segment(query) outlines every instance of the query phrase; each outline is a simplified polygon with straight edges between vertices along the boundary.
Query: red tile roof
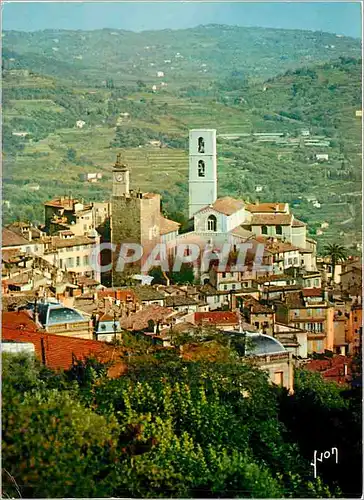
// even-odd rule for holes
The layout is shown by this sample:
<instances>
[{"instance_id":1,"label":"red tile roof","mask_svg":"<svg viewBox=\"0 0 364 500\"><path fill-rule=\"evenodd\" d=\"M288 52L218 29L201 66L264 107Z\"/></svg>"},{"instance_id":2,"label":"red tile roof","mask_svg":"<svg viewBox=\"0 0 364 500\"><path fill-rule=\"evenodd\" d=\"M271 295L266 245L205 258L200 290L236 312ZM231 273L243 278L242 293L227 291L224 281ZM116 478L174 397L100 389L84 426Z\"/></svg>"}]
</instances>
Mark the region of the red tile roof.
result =
<instances>
[{"instance_id":1,"label":"red tile roof","mask_svg":"<svg viewBox=\"0 0 364 500\"><path fill-rule=\"evenodd\" d=\"M120 319L120 326L125 329L132 330L143 330L149 326L149 321L153 321L156 325L159 322L164 323L173 311L170 309L157 305L152 305L145 307L141 310L131 314L125 318Z\"/></svg>"},{"instance_id":2,"label":"red tile roof","mask_svg":"<svg viewBox=\"0 0 364 500\"><path fill-rule=\"evenodd\" d=\"M7 327L21 331L22 330L26 330L34 332L38 331L38 328L36 324L33 320L30 315L27 311L21 310L23 311L11 312L2 312L2 324L3 328Z\"/></svg>"},{"instance_id":3,"label":"red tile roof","mask_svg":"<svg viewBox=\"0 0 364 500\"><path fill-rule=\"evenodd\" d=\"M2 340L32 343L35 347L35 351L38 358L42 360L42 343L44 347L45 361L47 366L53 369L69 369L72 365L75 359L82 360L92 356L103 362L107 362L117 360L117 353L121 354L121 350L102 342L39 332L35 331L30 328L22 329L14 324L10 325L3 325L2 332Z\"/></svg>"},{"instance_id":4,"label":"red tile roof","mask_svg":"<svg viewBox=\"0 0 364 500\"><path fill-rule=\"evenodd\" d=\"M274 314L274 312L271 308L261 304L256 298L247 296L243 298L243 302L244 308L250 308L251 306L251 312L254 314Z\"/></svg>"},{"instance_id":5,"label":"red tile roof","mask_svg":"<svg viewBox=\"0 0 364 500\"><path fill-rule=\"evenodd\" d=\"M269 239L266 239L265 245L265 249L270 253L273 254L289 252L300 250L299 247L295 246L288 242L280 241L273 242Z\"/></svg>"},{"instance_id":6,"label":"red tile roof","mask_svg":"<svg viewBox=\"0 0 364 500\"><path fill-rule=\"evenodd\" d=\"M238 211L244 207L244 203L242 200L238 200L231 197L227 196L228 197L218 198L212 205L204 207L199 211L204 210L207 208L211 208L218 212L229 216Z\"/></svg>"},{"instance_id":7,"label":"red tile roof","mask_svg":"<svg viewBox=\"0 0 364 500\"><path fill-rule=\"evenodd\" d=\"M181 224L164 217L161 214L160 219L160 234L162 235L170 233L178 230Z\"/></svg>"},{"instance_id":8,"label":"red tile roof","mask_svg":"<svg viewBox=\"0 0 364 500\"><path fill-rule=\"evenodd\" d=\"M226 325L238 325L239 321L236 313L229 311L213 311L211 312L195 312L194 317L195 323L199 325L203 324Z\"/></svg>"},{"instance_id":9,"label":"red tile roof","mask_svg":"<svg viewBox=\"0 0 364 500\"><path fill-rule=\"evenodd\" d=\"M313 360L304 365L304 368L308 370L321 373L323 377L329 380L334 381L338 383L346 383L350 380L352 371L351 368L351 358L344 356L338 355L331 358L319 359ZM347 375L345 375L345 371L344 365L347 365Z\"/></svg>"},{"instance_id":10,"label":"red tile roof","mask_svg":"<svg viewBox=\"0 0 364 500\"><path fill-rule=\"evenodd\" d=\"M62 198L56 198L44 203L45 206L50 206L52 207L69 209L73 210L74 204L79 202L78 201L77 199L71 199L64 197L60 197Z\"/></svg>"},{"instance_id":11,"label":"red tile roof","mask_svg":"<svg viewBox=\"0 0 364 500\"><path fill-rule=\"evenodd\" d=\"M307 225L304 222L300 221L297 219L293 219L292 227L304 227Z\"/></svg>"},{"instance_id":12,"label":"red tile roof","mask_svg":"<svg viewBox=\"0 0 364 500\"><path fill-rule=\"evenodd\" d=\"M285 211L285 203L257 203L255 204L250 204L246 205L246 208L249 212L254 213L277 213L279 212L284 213Z\"/></svg>"},{"instance_id":13,"label":"red tile roof","mask_svg":"<svg viewBox=\"0 0 364 500\"><path fill-rule=\"evenodd\" d=\"M2 231L2 247L19 246L20 246L28 245L33 244L26 239L22 236L7 228L3 228Z\"/></svg>"}]
</instances>

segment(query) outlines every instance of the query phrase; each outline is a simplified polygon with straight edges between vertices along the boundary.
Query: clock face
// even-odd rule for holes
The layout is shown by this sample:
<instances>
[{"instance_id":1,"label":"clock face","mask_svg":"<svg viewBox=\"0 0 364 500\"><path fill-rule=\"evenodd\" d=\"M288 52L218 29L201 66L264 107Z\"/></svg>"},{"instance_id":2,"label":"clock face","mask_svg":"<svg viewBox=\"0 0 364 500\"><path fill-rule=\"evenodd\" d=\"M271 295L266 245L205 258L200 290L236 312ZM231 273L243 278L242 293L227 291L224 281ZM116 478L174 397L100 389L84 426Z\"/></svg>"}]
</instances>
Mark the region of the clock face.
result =
<instances>
[{"instance_id":1,"label":"clock face","mask_svg":"<svg viewBox=\"0 0 364 500\"><path fill-rule=\"evenodd\" d=\"M122 182L124 179L124 174L122 173L117 173L115 176L116 181L118 182Z\"/></svg>"}]
</instances>

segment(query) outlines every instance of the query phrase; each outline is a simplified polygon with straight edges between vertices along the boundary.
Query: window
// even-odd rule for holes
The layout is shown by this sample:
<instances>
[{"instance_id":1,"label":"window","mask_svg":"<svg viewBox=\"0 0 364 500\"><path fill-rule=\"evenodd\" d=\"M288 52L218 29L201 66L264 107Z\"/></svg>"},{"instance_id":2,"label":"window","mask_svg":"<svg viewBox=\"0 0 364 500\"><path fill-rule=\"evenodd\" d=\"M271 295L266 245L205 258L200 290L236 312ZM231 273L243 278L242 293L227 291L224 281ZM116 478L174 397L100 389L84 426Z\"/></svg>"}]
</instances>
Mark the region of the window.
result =
<instances>
[{"instance_id":1,"label":"window","mask_svg":"<svg viewBox=\"0 0 364 500\"><path fill-rule=\"evenodd\" d=\"M298 259L296 256L294 259L294 264L297 265L298 263Z\"/></svg>"},{"instance_id":2,"label":"window","mask_svg":"<svg viewBox=\"0 0 364 500\"><path fill-rule=\"evenodd\" d=\"M228 289L227 285L224 285L224 290L227 290Z\"/></svg>"},{"instance_id":3,"label":"window","mask_svg":"<svg viewBox=\"0 0 364 500\"><path fill-rule=\"evenodd\" d=\"M198 176L201 177L205 177L205 162L203 160L199 160L198 163Z\"/></svg>"},{"instance_id":4,"label":"window","mask_svg":"<svg viewBox=\"0 0 364 500\"><path fill-rule=\"evenodd\" d=\"M74 258L68 258L67 261L67 267L73 267L74 265Z\"/></svg>"},{"instance_id":5,"label":"window","mask_svg":"<svg viewBox=\"0 0 364 500\"><path fill-rule=\"evenodd\" d=\"M205 151L205 145L203 137L199 137L198 140L198 152L200 153L204 153Z\"/></svg>"},{"instance_id":6,"label":"window","mask_svg":"<svg viewBox=\"0 0 364 500\"><path fill-rule=\"evenodd\" d=\"M314 287L319 287L319 279L315 279L314 282Z\"/></svg>"},{"instance_id":7,"label":"window","mask_svg":"<svg viewBox=\"0 0 364 500\"><path fill-rule=\"evenodd\" d=\"M88 255L85 255L83 259L84 263L84 265L88 265L89 258L88 260Z\"/></svg>"},{"instance_id":8,"label":"window","mask_svg":"<svg viewBox=\"0 0 364 500\"><path fill-rule=\"evenodd\" d=\"M226 278L226 274L224 271L222 274L222 278Z\"/></svg>"},{"instance_id":9,"label":"window","mask_svg":"<svg viewBox=\"0 0 364 500\"><path fill-rule=\"evenodd\" d=\"M62 270L63 266L63 261L61 258L59 261L59 266Z\"/></svg>"},{"instance_id":10,"label":"window","mask_svg":"<svg viewBox=\"0 0 364 500\"><path fill-rule=\"evenodd\" d=\"M78 255L76 258L76 265L77 267L80 266L80 258Z\"/></svg>"},{"instance_id":11,"label":"window","mask_svg":"<svg viewBox=\"0 0 364 500\"><path fill-rule=\"evenodd\" d=\"M261 230L262 234L266 235L268 234L268 230L267 226L262 226Z\"/></svg>"},{"instance_id":12,"label":"window","mask_svg":"<svg viewBox=\"0 0 364 500\"><path fill-rule=\"evenodd\" d=\"M235 284L232 284L232 290L235 290L236 286Z\"/></svg>"},{"instance_id":13,"label":"window","mask_svg":"<svg viewBox=\"0 0 364 500\"><path fill-rule=\"evenodd\" d=\"M276 234L278 235L282 235L283 231L282 232L282 227L281 225L277 225L276 228Z\"/></svg>"},{"instance_id":14,"label":"window","mask_svg":"<svg viewBox=\"0 0 364 500\"><path fill-rule=\"evenodd\" d=\"M216 233L217 227L217 220L215 216L214 215L210 215L207 220L207 230L210 231L215 231Z\"/></svg>"}]
</instances>

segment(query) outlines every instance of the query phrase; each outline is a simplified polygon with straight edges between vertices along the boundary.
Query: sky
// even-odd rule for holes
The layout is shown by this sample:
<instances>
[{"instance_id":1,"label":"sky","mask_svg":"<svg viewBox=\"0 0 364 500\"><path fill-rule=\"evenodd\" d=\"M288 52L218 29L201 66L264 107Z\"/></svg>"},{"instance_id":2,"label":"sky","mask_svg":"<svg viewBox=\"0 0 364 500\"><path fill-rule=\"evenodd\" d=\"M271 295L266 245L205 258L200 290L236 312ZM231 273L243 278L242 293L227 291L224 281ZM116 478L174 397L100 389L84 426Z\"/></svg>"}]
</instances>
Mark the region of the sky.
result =
<instances>
[{"instance_id":1,"label":"sky","mask_svg":"<svg viewBox=\"0 0 364 500\"><path fill-rule=\"evenodd\" d=\"M30 31L48 29L92 30L105 28L122 29L134 31L169 29L182 29L205 24L223 24L245 26L255 26L290 29L301 29L315 31L323 31L361 38L361 2L229 2L225 1L217 2L180 1L158 2L10 2L4 1L2 5L2 30L11 30Z\"/></svg>"}]
</instances>

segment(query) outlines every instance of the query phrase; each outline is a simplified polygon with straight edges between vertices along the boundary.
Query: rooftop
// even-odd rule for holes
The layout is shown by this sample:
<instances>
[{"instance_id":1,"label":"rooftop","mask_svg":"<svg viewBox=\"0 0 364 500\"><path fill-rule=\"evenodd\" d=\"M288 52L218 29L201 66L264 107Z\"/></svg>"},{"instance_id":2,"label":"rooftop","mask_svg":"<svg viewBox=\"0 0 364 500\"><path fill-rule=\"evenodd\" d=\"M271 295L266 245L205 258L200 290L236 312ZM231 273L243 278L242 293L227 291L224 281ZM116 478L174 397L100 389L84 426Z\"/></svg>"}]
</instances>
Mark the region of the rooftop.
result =
<instances>
[{"instance_id":1,"label":"rooftop","mask_svg":"<svg viewBox=\"0 0 364 500\"><path fill-rule=\"evenodd\" d=\"M128 287L128 290L131 290L140 301L162 300L164 299L164 295L151 286L147 285L142 285L140 286Z\"/></svg>"},{"instance_id":2,"label":"rooftop","mask_svg":"<svg viewBox=\"0 0 364 500\"><path fill-rule=\"evenodd\" d=\"M90 356L95 357L101 361L106 362L113 360L118 352L118 348L109 345L103 342L94 341L59 335L35 332L28 329L23 330L8 326L3 326L2 333L3 340L20 342L31 343L35 346L35 351L38 358L42 359L42 349L43 351L46 365L53 369L62 369L66 370L71 368L75 359L82 360Z\"/></svg>"},{"instance_id":3,"label":"rooftop","mask_svg":"<svg viewBox=\"0 0 364 500\"><path fill-rule=\"evenodd\" d=\"M293 216L290 214L257 214L252 216L251 223L250 221L249 225L288 225L288 226L292 224Z\"/></svg>"},{"instance_id":4,"label":"rooftop","mask_svg":"<svg viewBox=\"0 0 364 500\"><path fill-rule=\"evenodd\" d=\"M2 247L19 246L31 245L32 243L19 234L7 228L3 228L2 231Z\"/></svg>"},{"instance_id":5,"label":"rooftop","mask_svg":"<svg viewBox=\"0 0 364 500\"><path fill-rule=\"evenodd\" d=\"M292 223L292 227L304 227L307 225L304 222L300 221L299 220L294 218Z\"/></svg>"},{"instance_id":6,"label":"rooftop","mask_svg":"<svg viewBox=\"0 0 364 500\"><path fill-rule=\"evenodd\" d=\"M199 325L213 324L216 325L237 325L239 322L239 320L236 313L229 311L214 311L210 312L195 312L194 315L195 323Z\"/></svg>"},{"instance_id":7,"label":"rooftop","mask_svg":"<svg viewBox=\"0 0 364 500\"><path fill-rule=\"evenodd\" d=\"M160 234L162 235L170 233L178 230L181 224L164 217L161 214L160 219Z\"/></svg>"},{"instance_id":8,"label":"rooftop","mask_svg":"<svg viewBox=\"0 0 364 500\"><path fill-rule=\"evenodd\" d=\"M207 208L211 208L216 211L223 214L228 216L244 208L244 202L228 196L222 198L218 198L212 205L204 207L200 211Z\"/></svg>"},{"instance_id":9,"label":"rooftop","mask_svg":"<svg viewBox=\"0 0 364 500\"><path fill-rule=\"evenodd\" d=\"M90 245L95 243L95 240L86 236L74 236L70 238L62 238L57 236L53 236L50 238L45 238L44 241L45 243L49 243L52 249L71 247L85 245Z\"/></svg>"},{"instance_id":10,"label":"rooftop","mask_svg":"<svg viewBox=\"0 0 364 500\"><path fill-rule=\"evenodd\" d=\"M175 307L193 305L197 305L198 303L195 299L189 296L177 295L173 296L167 296L165 299L165 303L166 307Z\"/></svg>"},{"instance_id":11,"label":"rooftop","mask_svg":"<svg viewBox=\"0 0 364 500\"><path fill-rule=\"evenodd\" d=\"M260 203L258 202L254 204L247 204L246 207L247 210L252 213L286 213L286 204L284 203Z\"/></svg>"},{"instance_id":12,"label":"rooftop","mask_svg":"<svg viewBox=\"0 0 364 500\"><path fill-rule=\"evenodd\" d=\"M274 311L270 308L262 304L256 299L248 296L249 297L244 297L243 300L244 308L250 308L251 306L251 312L254 314L274 314Z\"/></svg>"}]
</instances>

